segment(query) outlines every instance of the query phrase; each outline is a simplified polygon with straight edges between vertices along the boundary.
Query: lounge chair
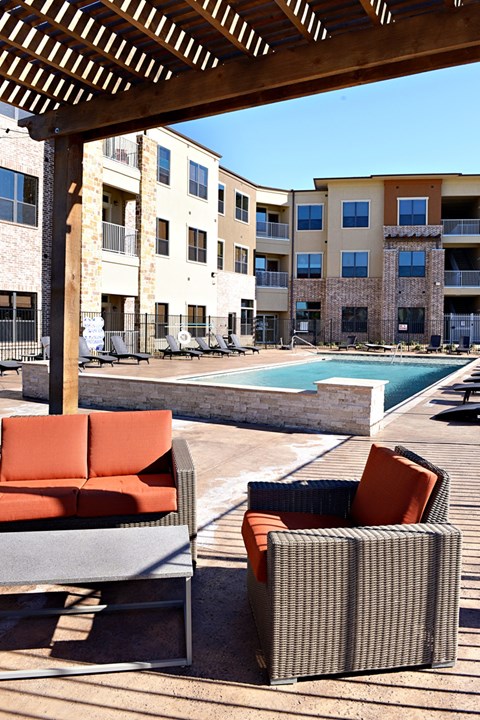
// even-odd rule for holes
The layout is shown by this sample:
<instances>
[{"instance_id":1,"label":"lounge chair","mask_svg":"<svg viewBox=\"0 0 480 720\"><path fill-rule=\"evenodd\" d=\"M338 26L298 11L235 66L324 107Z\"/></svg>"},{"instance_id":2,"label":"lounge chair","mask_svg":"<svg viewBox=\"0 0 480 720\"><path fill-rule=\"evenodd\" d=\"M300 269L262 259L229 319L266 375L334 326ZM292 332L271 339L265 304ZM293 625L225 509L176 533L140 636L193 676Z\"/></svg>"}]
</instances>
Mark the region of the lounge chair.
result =
<instances>
[{"instance_id":1,"label":"lounge chair","mask_svg":"<svg viewBox=\"0 0 480 720\"><path fill-rule=\"evenodd\" d=\"M231 348L235 350L239 350L240 349L246 351L250 351L253 353L260 353L260 348L256 346L252 345L243 346L240 341L237 335L233 333L230 333L231 343Z\"/></svg>"},{"instance_id":2,"label":"lounge chair","mask_svg":"<svg viewBox=\"0 0 480 720\"><path fill-rule=\"evenodd\" d=\"M396 346L394 345L388 345L380 343L372 343L366 342L368 343L363 343L363 347L365 347L367 351L374 350L374 351L379 350L383 350L383 352L394 350Z\"/></svg>"},{"instance_id":3,"label":"lounge chair","mask_svg":"<svg viewBox=\"0 0 480 720\"><path fill-rule=\"evenodd\" d=\"M432 352L441 352L442 350L441 336L439 335L431 335L431 337L430 344L426 347L426 351L427 353Z\"/></svg>"},{"instance_id":4,"label":"lounge chair","mask_svg":"<svg viewBox=\"0 0 480 720\"><path fill-rule=\"evenodd\" d=\"M200 337L196 337L195 340L197 343L201 352L212 355L227 356L232 355L233 351L227 348L227 349L220 348L219 346L210 347L206 342L205 338Z\"/></svg>"},{"instance_id":5,"label":"lounge chair","mask_svg":"<svg viewBox=\"0 0 480 720\"><path fill-rule=\"evenodd\" d=\"M171 335L166 335L166 340L169 347L162 349L163 359L167 356L171 359L174 357L189 357L192 359L196 356L199 360L203 353L202 351L188 348L181 348L178 344L177 340Z\"/></svg>"},{"instance_id":6,"label":"lounge chair","mask_svg":"<svg viewBox=\"0 0 480 720\"><path fill-rule=\"evenodd\" d=\"M4 372L10 370L15 370L18 376L19 370L23 367L18 361L14 360L2 360L0 363L0 376L3 376Z\"/></svg>"},{"instance_id":7,"label":"lounge chair","mask_svg":"<svg viewBox=\"0 0 480 720\"><path fill-rule=\"evenodd\" d=\"M343 340L338 343L338 350L346 349L348 351L349 348L354 348L356 347L357 337L356 335L348 335L346 340Z\"/></svg>"},{"instance_id":8,"label":"lounge chair","mask_svg":"<svg viewBox=\"0 0 480 720\"><path fill-rule=\"evenodd\" d=\"M229 348L226 343L222 335L218 334L215 337L217 341L218 347L224 350L229 350L244 355L246 354L246 348L232 346Z\"/></svg>"},{"instance_id":9,"label":"lounge chair","mask_svg":"<svg viewBox=\"0 0 480 720\"><path fill-rule=\"evenodd\" d=\"M477 382L476 378L474 382L466 382L457 384L452 387L453 392L462 392L464 395L463 399L463 403L467 403L469 401L470 395L476 393L480 392L480 377Z\"/></svg>"},{"instance_id":10,"label":"lounge chair","mask_svg":"<svg viewBox=\"0 0 480 720\"><path fill-rule=\"evenodd\" d=\"M469 422L479 424L480 422L480 404L469 404L465 404L444 410L432 417L432 419L450 422Z\"/></svg>"},{"instance_id":11,"label":"lounge chair","mask_svg":"<svg viewBox=\"0 0 480 720\"><path fill-rule=\"evenodd\" d=\"M87 359L91 362L98 362L99 365L109 364L113 367L114 362L118 362L118 357L101 352L95 355L90 354L90 348L89 348L85 337L81 336L79 339L79 356L83 358Z\"/></svg>"},{"instance_id":12,"label":"lounge chair","mask_svg":"<svg viewBox=\"0 0 480 720\"><path fill-rule=\"evenodd\" d=\"M43 336L40 340L42 347L43 359L50 360L50 336ZM88 357L84 357L79 354L78 363L78 367L82 372L85 368L85 367L90 361Z\"/></svg>"},{"instance_id":13,"label":"lounge chair","mask_svg":"<svg viewBox=\"0 0 480 720\"><path fill-rule=\"evenodd\" d=\"M138 365L142 360L149 363L149 359L153 356L147 353L133 352L129 352L127 347L122 337L118 336L111 336L111 343L113 347L111 354L116 357L118 362L122 359L136 359Z\"/></svg>"},{"instance_id":14,"label":"lounge chair","mask_svg":"<svg viewBox=\"0 0 480 720\"><path fill-rule=\"evenodd\" d=\"M468 354L470 353L471 347L470 336L462 336L462 337L458 346L455 350L456 353L460 354L464 352Z\"/></svg>"}]
</instances>

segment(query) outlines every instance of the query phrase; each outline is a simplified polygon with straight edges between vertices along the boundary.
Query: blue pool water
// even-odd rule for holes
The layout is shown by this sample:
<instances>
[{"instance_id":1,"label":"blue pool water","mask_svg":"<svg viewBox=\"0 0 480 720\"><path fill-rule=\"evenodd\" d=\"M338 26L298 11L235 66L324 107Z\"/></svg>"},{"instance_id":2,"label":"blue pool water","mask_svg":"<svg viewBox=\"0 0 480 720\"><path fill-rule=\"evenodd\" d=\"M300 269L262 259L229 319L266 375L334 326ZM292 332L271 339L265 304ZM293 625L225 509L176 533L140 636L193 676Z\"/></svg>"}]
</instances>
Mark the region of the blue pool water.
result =
<instances>
[{"instance_id":1,"label":"blue pool water","mask_svg":"<svg viewBox=\"0 0 480 720\"><path fill-rule=\"evenodd\" d=\"M397 359L393 362L389 359L366 359L358 360L335 358L324 358L311 361L286 365L211 375L189 379L217 385L269 387L303 390L315 390L315 381L333 377L350 378L377 379L388 380L385 390L385 411L393 407L459 369L469 361L462 360L434 361Z\"/></svg>"}]
</instances>

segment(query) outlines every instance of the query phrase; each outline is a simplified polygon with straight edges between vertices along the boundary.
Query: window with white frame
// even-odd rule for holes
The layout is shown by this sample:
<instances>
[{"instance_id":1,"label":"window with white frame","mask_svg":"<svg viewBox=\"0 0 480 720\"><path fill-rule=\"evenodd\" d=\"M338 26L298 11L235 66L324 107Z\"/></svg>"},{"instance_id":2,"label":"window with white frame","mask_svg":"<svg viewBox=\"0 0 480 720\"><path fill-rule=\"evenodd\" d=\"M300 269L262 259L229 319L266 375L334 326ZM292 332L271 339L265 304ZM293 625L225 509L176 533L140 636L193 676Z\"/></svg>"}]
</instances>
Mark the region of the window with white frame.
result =
<instances>
[{"instance_id":1,"label":"window with white frame","mask_svg":"<svg viewBox=\"0 0 480 720\"><path fill-rule=\"evenodd\" d=\"M369 228L369 201L342 201L342 228Z\"/></svg>"},{"instance_id":2,"label":"window with white frame","mask_svg":"<svg viewBox=\"0 0 480 720\"><path fill-rule=\"evenodd\" d=\"M224 242L219 240L217 243L217 269L219 270L223 270L224 268Z\"/></svg>"},{"instance_id":3,"label":"window with white frame","mask_svg":"<svg viewBox=\"0 0 480 720\"><path fill-rule=\"evenodd\" d=\"M222 215L226 214L225 213L225 185L220 183L219 182L218 189L218 213Z\"/></svg>"},{"instance_id":4,"label":"window with white frame","mask_svg":"<svg viewBox=\"0 0 480 720\"><path fill-rule=\"evenodd\" d=\"M207 263L207 235L206 231L201 230L194 228L189 228L188 233L188 259L195 262Z\"/></svg>"},{"instance_id":5,"label":"window with white frame","mask_svg":"<svg viewBox=\"0 0 480 720\"><path fill-rule=\"evenodd\" d=\"M156 224L156 254L160 255L169 256L169 221L157 217Z\"/></svg>"},{"instance_id":6,"label":"window with white frame","mask_svg":"<svg viewBox=\"0 0 480 720\"><path fill-rule=\"evenodd\" d=\"M189 166L189 193L202 199L208 199L208 169L205 167L195 162L190 161Z\"/></svg>"},{"instance_id":7,"label":"window with white frame","mask_svg":"<svg viewBox=\"0 0 480 720\"><path fill-rule=\"evenodd\" d=\"M194 305L188 305L188 332L194 337L204 337L207 333L206 310L206 306Z\"/></svg>"},{"instance_id":8,"label":"window with white frame","mask_svg":"<svg viewBox=\"0 0 480 720\"><path fill-rule=\"evenodd\" d=\"M254 300L250 299L241 299L241 320L240 331L242 335L253 335L253 322Z\"/></svg>"},{"instance_id":9,"label":"window with white frame","mask_svg":"<svg viewBox=\"0 0 480 720\"><path fill-rule=\"evenodd\" d=\"M0 168L0 220L26 225L37 226L38 204L38 178L25 174L4 168Z\"/></svg>"},{"instance_id":10,"label":"window with white frame","mask_svg":"<svg viewBox=\"0 0 480 720\"><path fill-rule=\"evenodd\" d=\"M235 246L235 259L234 266L235 272L243 274L248 274L248 249L244 247L240 246Z\"/></svg>"},{"instance_id":11,"label":"window with white frame","mask_svg":"<svg viewBox=\"0 0 480 720\"><path fill-rule=\"evenodd\" d=\"M297 253L297 278L321 278L322 272L322 253Z\"/></svg>"},{"instance_id":12,"label":"window with white frame","mask_svg":"<svg viewBox=\"0 0 480 720\"><path fill-rule=\"evenodd\" d=\"M364 278L368 277L368 252L342 252L342 278Z\"/></svg>"},{"instance_id":13,"label":"window with white frame","mask_svg":"<svg viewBox=\"0 0 480 720\"><path fill-rule=\"evenodd\" d=\"M171 154L170 150L164 147L159 145L157 148L157 181L161 183L166 185L170 185L170 168Z\"/></svg>"},{"instance_id":14,"label":"window with white frame","mask_svg":"<svg viewBox=\"0 0 480 720\"><path fill-rule=\"evenodd\" d=\"M316 204L314 205L299 205L297 208L297 228L299 231L312 230L323 230L323 204Z\"/></svg>"},{"instance_id":15,"label":"window with white frame","mask_svg":"<svg viewBox=\"0 0 480 720\"><path fill-rule=\"evenodd\" d=\"M427 198L398 198L398 224L401 225L411 226L418 225L427 225Z\"/></svg>"},{"instance_id":16,"label":"window with white frame","mask_svg":"<svg viewBox=\"0 0 480 720\"><path fill-rule=\"evenodd\" d=\"M236 190L235 197L235 218L243 222L248 223L249 219L249 196L246 195Z\"/></svg>"}]
</instances>

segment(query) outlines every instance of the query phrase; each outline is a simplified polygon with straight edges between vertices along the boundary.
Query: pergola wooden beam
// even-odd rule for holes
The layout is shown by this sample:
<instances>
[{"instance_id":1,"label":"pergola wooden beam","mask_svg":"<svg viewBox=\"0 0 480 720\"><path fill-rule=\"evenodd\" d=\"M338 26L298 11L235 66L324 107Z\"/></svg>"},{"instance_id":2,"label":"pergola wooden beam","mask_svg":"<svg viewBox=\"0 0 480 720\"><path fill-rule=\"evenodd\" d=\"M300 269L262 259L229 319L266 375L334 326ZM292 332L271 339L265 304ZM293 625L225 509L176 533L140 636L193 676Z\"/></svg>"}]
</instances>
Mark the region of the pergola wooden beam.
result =
<instances>
[{"instance_id":1,"label":"pergola wooden beam","mask_svg":"<svg viewBox=\"0 0 480 720\"><path fill-rule=\"evenodd\" d=\"M363 8L374 24L383 25L392 22L392 16L388 7L388 3L384 0L359 0Z\"/></svg>"},{"instance_id":2,"label":"pergola wooden beam","mask_svg":"<svg viewBox=\"0 0 480 720\"><path fill-rule=\"evenodd\" d=\"M283 11L290 21L303 36L310 41L324 40L328 33L321 20L306 0L274 0L278 7ZM362 3L369 0L361 0Z\"/></svg>"},{"instance_id":3,"label":"pergola wooden beam","mask_svg":"<svg viewBox=\"0 0 480 720\"><path fill-rule=\"evenodd\" d=\"M27 118L20 123L28 127L32 137L41 141L50 137L80 133L88 140L98 139L127 131L133 131L194 118L345 87L397 77L480 60L480 3L454 11L442 10L428 15L428 27L423 16L412 17L400 23L342 34L317 43L297 47L252 60L236 60L211 70L177 77L159 85L143 84L113 97L100 97L73 107L61 107L40 117Z\"/></svg>"}]
</instances>

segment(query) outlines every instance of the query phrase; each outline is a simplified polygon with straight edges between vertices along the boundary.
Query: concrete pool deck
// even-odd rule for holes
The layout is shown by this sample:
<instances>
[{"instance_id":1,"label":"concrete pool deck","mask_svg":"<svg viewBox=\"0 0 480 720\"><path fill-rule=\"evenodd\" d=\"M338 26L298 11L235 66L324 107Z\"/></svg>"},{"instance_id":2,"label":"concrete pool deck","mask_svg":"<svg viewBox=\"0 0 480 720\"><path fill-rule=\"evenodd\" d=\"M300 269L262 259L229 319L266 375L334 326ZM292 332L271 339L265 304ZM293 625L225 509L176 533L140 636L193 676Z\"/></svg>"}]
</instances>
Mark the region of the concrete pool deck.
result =
<instances>
[{"instance_id":1,"label":"concrete pool deck","mask_svg":"<svg viewBox=\"0 0 480 720\"><path fill-rule=\"evenodd\" d=\"M0 684L0 718L50 718L71 720L81 717L103 720L134 720L152 718L203 720L223 718L230 720L301 720L313 718L381 720L451 720L479 716L480 662L480 482L479 425L436 422L430 418L438 411L461 402L445 383L421 396L420 401L391 414L388 423L374 441L391 447L400 442L448 470L452 478L451 519L464 533L460 626L458 661L454 669L420 670L302 681L293 686L269 688L258 651L259 646L245 591L245 556L239 527L246 503L246 483L252 479L350 478L360 476L372 439L355 436L277 431L256 427L175 419L173 433L188 439L198 472L199 508L199 563L193 582L193 663L192 668L67 678L4 682ZM289 361L309 355L269 350L244 358L158 361L106 369L105 373L127 374L136 377L183 376L205 371ZM86 639L101 651L94 629L84 621L75 627L57 626L39 652L19 628L17 648L1 645L12 636L0 625L0 663L19 666L41 651L64 663L77 658L76 639ZM46 414L47 404L24 401L21 396L21 379L11 372L0 379L0 416L18 414ZM124 634L141 644L147 641L146 633Z\"/></svg>"}]
</instances>

